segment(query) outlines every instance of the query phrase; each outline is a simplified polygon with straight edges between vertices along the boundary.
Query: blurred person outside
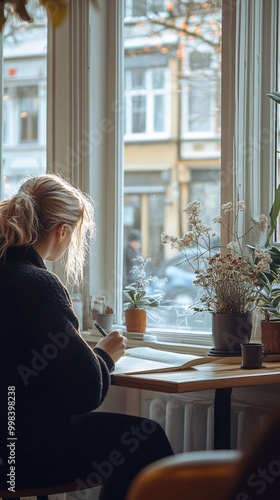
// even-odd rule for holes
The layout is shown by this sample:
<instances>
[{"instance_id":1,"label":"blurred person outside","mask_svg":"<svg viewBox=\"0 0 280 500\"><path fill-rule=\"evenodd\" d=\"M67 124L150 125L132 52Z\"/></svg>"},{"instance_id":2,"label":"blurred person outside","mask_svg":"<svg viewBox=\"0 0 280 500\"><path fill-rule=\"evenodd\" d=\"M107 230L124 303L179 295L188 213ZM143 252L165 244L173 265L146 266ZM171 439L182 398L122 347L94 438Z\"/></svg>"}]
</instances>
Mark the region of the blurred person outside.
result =
<instances>
[{"instance_id":1,"label":"blurred person outside","mask_svg":"<svg viewBox=\"0 0 280 500\"><path fill-rule=\"evenodd\" d=\"M132 229L128 235L127 241L124 247L124 286L126 286L134 281L133 273L131 272L132 268L137 264L134 259L141 255L142 242L142 238L140 230L136 229Z\"/></svg>"}]
</instances>

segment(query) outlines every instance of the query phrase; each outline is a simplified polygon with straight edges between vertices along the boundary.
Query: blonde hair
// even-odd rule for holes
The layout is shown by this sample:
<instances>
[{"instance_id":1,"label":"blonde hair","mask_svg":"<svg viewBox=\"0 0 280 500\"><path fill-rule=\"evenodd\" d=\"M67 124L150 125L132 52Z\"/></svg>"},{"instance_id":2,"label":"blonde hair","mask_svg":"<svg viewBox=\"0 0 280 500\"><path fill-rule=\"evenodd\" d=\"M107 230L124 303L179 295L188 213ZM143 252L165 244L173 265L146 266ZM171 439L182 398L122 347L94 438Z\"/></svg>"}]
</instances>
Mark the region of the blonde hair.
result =
<instances>
[{"instance_id":1,"label":"blonde hair","mask_svg":"<svg viewBox=\"0 0 280 500\"><path fill-rule=\"evenodd\" d=\"M0 202L0 258L4 255L7 249L12 246L31 246L45 236L55 227L63 223L69 225L73 230L71 241L68 249L65 267L67 282L71 284L77 284L82 281L84 264L88 251L88 240L87 235L93 236L95 232L94 213L94 204L90 197L86 195L56 174L44 174L27 178L19 189L18 193L7 200Z\"/></svg>"}]
</instances>

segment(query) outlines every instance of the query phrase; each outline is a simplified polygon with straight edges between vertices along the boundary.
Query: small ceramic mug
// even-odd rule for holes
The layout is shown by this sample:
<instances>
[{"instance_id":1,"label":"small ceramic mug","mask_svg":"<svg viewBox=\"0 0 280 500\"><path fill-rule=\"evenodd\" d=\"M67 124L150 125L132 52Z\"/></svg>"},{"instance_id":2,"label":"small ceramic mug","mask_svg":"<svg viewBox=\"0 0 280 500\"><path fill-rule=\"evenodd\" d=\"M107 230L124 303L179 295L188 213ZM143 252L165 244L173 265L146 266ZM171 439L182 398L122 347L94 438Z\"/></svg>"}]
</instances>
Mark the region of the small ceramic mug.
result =
<instances>
[{"instance_id":1,"label":"small ceramic mug","mask_svg":"<svg viewBox=\"0 0 280 500\"><path fill-rule=\"evenodd\" d=\"M270 348L267 352L263 353L263 343L245 343L241 344L242 364L241 368L250 369L254 369L261 368L262 364L262 359L270 353Z\"/></svg>"}]
</instances>

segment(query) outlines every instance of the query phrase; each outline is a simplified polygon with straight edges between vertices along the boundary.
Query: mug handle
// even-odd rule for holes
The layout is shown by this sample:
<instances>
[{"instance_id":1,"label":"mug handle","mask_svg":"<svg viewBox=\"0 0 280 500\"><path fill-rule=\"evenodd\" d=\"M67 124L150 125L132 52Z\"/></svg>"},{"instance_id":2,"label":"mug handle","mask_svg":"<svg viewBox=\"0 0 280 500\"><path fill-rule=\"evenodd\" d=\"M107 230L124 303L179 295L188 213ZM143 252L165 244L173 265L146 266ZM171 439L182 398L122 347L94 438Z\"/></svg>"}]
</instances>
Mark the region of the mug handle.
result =
<instances>
[{"instance_id":1,"label":"mug handle","mask_svg":"<svg viewBox=\"0 0 280 500\"><path fill-rule=\"evenodd\" d=\"M270 349L269 347L266 353L262 353L262 359L263 359L270 353Z\"/></svg>"}]
</instances>

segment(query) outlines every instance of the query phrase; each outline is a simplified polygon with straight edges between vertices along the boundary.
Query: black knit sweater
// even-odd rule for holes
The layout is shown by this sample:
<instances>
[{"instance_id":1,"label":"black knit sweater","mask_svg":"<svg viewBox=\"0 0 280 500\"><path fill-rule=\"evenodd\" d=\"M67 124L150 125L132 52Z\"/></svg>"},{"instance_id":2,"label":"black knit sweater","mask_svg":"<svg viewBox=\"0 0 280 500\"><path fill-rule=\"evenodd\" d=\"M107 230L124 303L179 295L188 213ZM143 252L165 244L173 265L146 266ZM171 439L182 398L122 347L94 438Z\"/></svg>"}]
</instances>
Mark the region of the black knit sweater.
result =
<instances>
[{"instance_id":1,"label":"black knit sweater","mask_svg":"<svg viewBox=\"0 0 280 500\"><path fill-rule=\"evenodd\" d=\"M7 458L8 417L8 387L15 386L15 415L16 455L18 467L39 457L45 447L49 449L67 434L67 428L73 415L85 413L97 408L102 402L108 390L110 382L110 371L114 365L112 359L106 352L99 348L91 349L79 334L79 325L67 291L56 275L47 270L40 256L33 248L13 247L8 250L4 259L0 259L0 456L5 465ZM0 469L1 488L6 486L6 472L3 465Z\"/></svg>"}]
</instances>

